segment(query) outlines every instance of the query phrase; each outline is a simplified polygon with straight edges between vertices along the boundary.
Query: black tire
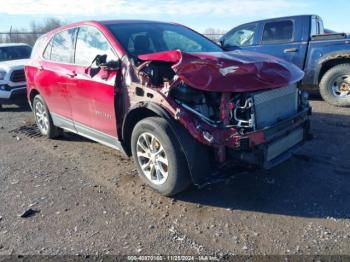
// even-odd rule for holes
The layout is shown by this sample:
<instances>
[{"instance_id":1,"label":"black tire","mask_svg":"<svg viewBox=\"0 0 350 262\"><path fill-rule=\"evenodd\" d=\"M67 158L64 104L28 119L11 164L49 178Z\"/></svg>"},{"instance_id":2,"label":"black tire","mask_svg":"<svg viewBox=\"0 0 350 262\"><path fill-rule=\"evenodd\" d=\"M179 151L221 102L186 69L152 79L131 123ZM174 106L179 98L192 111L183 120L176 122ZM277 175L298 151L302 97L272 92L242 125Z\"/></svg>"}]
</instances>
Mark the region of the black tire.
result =
<instances>
[{"instance_id":1,"label":"black tire","mask_svg":"<svg viewBox=\"0 0 350 262\"><path fill-rule=\"evenodd\" d=\"M36 95L33 101L33 110L36 123L42 135L43 135L50 139L56 138L62 136L63 132L62 128L56 127L53 123L52 118L48 108L44 100L40 95ZM39 104L43 106L43 109L46 113L48 119L47 128L45 130L42 128L37 115L37 107Z\"/></svg>"},{"instance_id":2,"label":"black tire","mask_svg":"<svg viewBox=\"0 0 350 262\"><path fill-rule=\"evenodd\" d=\"M1 103L0 106L0 111L3 111L3 108Z\"/></svg>"},{"instance_id":3,"label":"black tire","mask_svg":"<svg viewBox=\"0 0 350 262\"><path fill-rule=\"evenodd\" d=\"M321 79L319 87L320 87L320 93L323 99L328 103L332 105L342 107L346 107L350 106L350 95L343 97L338 96L333 93L332 88L333 84L336 79L346 75L350 76L350 64L340 64L338 65L333 67L326 72Z\"/></svg>"},{"instance_id":4,"label":"black tire","mask_svg":"<svg viewBox=\"0 0 350 262\"><path fill-rule=\"evenodd\" d=\"M158 117L151 117L143 120L136 124L135 128L133 129L131 141L132 154L139 174L145 183L151 187L152 189L161 194L167 196L172 196L185 190L190 186L191 182L188 165L184 154L178 141L169 124L165 119ZM144 134L151 134L159 141L165 152L168 163L167 169L168 175L164 183L159 185L154 183L148 179L141 167L137 155L137 144L140 137Z\"/></svg>"}]
</instances>

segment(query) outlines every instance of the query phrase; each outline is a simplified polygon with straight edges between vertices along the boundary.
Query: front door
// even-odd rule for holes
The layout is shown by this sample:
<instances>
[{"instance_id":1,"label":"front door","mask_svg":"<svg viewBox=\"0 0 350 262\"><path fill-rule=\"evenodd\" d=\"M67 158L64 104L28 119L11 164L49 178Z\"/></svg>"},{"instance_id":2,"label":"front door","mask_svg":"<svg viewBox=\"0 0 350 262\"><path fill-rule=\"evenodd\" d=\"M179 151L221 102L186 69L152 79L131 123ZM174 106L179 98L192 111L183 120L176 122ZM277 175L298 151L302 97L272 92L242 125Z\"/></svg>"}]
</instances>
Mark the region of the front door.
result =
<instances>
[{"instance_id":1,"label":"front door","mask_svg":"<svg viewBox=\"0 0 350 262\"><path fill-rule=\"evenodd\" d=\"M97 55L107 55L107 61L112 60L116 61L118 59L108 41L102 33L96 28L92 26L83 26L78 29L75 54L75 78L76 85L70 91L72 114L77 131L100 142L109 144L115 144L115 140L117 136L117 131L115 109L115 88L118 71L110 71L96 67L95 63L92 63Z\"/></svg>"}]
</instances>

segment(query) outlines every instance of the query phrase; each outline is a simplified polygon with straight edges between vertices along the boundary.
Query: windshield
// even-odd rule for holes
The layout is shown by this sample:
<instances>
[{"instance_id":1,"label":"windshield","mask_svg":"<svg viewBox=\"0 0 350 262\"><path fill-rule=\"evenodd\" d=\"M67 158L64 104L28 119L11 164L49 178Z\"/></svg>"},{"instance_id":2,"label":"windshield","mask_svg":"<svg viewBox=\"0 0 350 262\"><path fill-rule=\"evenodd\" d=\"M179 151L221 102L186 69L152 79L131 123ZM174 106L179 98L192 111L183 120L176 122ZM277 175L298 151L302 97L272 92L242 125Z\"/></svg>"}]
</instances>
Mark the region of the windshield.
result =
<instances>
[{"instance_id":1,"label":"windshield","mask_svg":"<svg viewBox=\"0 0 350 262\"><path fill-rule=\"evenodd\" d=\"M0 47L0 61L6 61L13 60L26 59L30 57L31 53L31 47L27 46L9 46L5 47Z\"/></svg>"},{"instance_id":2,"label":"windshield","mask_svg":"<svg viewBox=\"0 0 350 262\"><path fill-rule=\"evenodd\" d=\"M106 25L129 55L134 56L178 49L182 51L190 53L193 52L222 52L222 50L219 46L197 33L183 26L161 23L132 23L128 24L116 24Z\"/></svg>"}]
</instances>

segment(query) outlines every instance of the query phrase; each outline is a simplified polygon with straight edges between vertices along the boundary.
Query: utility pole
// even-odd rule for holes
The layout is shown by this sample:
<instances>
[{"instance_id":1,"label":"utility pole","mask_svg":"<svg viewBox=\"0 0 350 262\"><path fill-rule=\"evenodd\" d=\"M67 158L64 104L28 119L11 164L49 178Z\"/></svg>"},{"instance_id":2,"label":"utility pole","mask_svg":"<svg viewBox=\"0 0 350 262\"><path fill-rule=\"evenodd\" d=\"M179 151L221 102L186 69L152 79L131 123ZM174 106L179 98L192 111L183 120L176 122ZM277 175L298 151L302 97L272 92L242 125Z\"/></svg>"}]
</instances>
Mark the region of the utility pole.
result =
<instances>
[{"instance_id":1,"label":"utility pole","mask_svg":"<svg viewBox=\"0 0 350 262\"><path fill-rule=\"evenodd\" d=\"M12 42L12 25L11 25L9 34L10 38L10 42Z\"/></svg>"}]
</instances>

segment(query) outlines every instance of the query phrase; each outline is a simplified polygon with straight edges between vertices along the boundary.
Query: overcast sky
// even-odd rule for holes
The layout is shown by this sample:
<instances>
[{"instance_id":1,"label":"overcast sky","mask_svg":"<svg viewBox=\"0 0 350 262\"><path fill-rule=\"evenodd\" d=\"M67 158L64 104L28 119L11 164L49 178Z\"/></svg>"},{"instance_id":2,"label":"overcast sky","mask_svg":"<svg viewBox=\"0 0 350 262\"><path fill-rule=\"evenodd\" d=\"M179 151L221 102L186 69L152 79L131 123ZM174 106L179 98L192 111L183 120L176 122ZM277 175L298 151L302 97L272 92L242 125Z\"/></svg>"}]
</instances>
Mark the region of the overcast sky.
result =
<instances>
[{"instance_id":1,"label":"overcast sky","mask_svg":"<svg viewBox=\"0 0 350 262\"><path fill-rule=\"evenodd\" d=\"M84 20L125 19L143 19L178 22L191 27L201 32L210 27L227 30L239 24L255 20L279 16L302 14L317 14L323 17L326 27L333 30L350 32L350 25L348 13L350 9L350 1L345 0L243 0L125 0L2 0L0 6L0 31L9 31L11 26L18 28L26 28L30 22L34 20L39 22L48 17L56 17L69 22Z\"/></svg>"}]
</instances>

